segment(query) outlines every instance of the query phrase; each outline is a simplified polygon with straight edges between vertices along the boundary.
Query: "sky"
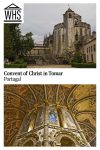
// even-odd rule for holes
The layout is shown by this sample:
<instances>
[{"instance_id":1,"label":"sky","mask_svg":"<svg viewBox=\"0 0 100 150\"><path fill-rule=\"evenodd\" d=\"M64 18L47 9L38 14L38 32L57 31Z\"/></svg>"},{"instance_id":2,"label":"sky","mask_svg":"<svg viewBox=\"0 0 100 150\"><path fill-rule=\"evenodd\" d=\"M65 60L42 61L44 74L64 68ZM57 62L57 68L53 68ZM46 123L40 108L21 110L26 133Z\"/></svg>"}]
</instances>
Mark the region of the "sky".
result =
<instances>
[{"instance_id":1,"label":"sky","mask_svg":"<svg viewBox=\"0 0 100 150\"><path fill-rule=\"evenodd\" d=\"M45 4L41 3L37 4L30 3L28 4L24 4L24 22L25 23L21 24L21 28L22 34L26 34L28 32L32 32L33 34L33 38L36 44L37 43L42 43L44 38L44 35L51 33L52 34L54 26L55 25L58 23L64 22L63 21L63 15L69 7L76 13L82 16L82 21L85 22L89 23L91 26L92 31L95 30L96 32L96 5L92 3L90 5L90 3L72 4L74 3L69 4L65 3L61 4L54 3L56 4L49 3Z\"/></svg>"}]
</instances>

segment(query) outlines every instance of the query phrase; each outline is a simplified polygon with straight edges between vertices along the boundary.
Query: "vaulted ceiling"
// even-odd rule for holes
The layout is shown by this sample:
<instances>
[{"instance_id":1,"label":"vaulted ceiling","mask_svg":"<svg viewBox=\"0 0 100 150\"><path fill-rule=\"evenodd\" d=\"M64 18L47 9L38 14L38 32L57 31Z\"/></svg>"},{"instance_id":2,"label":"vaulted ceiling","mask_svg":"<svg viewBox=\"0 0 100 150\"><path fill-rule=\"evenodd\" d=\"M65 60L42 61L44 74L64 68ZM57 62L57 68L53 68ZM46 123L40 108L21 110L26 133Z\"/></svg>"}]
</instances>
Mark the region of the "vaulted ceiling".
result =
<instances>
[{"instance_id":1,"label":"vaulted ceiling","mask_svg":"<svg viewBox=\"0 0 100 150\"><path fill-rule=\"evenodd\" d=\"M96 86L94 85L76 85L72 84L70 85L5 85L4 88L4 129L5 133L4 137L5 145L8 146L13 145L14 140L18 132L23 120L27 113L28 113L33 109L35 109L39 107L37 106L44 104L42 103L47 103L50 105L52 104L66 106L76 119L84 133L84 134L90 144L95 139L96 133Z\"/></svg>"}]
</instances>

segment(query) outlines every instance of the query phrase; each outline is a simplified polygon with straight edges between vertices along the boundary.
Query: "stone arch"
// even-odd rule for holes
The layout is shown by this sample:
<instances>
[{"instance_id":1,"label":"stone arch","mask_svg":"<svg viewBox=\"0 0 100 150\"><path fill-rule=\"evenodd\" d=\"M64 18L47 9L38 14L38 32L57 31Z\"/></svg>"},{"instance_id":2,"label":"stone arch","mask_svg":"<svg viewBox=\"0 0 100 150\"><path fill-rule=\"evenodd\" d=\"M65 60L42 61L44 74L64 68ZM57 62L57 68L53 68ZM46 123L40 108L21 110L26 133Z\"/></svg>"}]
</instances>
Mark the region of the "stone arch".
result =
<instances>
[{"instance_id":1,"label":"stone arch","mask_svg":"<svg viewBox=\"0 0 100 150\"><path fill-rule=\"evenodd\" d=\"M63 136L60 141L62 147L63 146L75 146L75 144L73 140L66 136Z\"/></svg>"},{"instance_id":2,"label":"stone arch","mask_svg":"<svg viewBox=\"0 0 100 150\"><path fill-rule=\"evenodd\" d=\"M22 134L20 138L16 139L16 143L15 141L14 146L35 146L39 140L39 136L38 138L37 134L33 134L32 132L28 133L27 134L22 136Z\"/></svg>"},{"instance_id":3,"label":"stone arch","mask_svg":"<svg viewBox=\"0 0 100 150\"><path fill-rule=\"evenodd\" d=\"M31 139L26 140L23 144L23 146L34 146L34 141Z\"/></svg>"},{"instance_id":4,"label":"stone arch","mask_svg":"<svg viewBox=\"0 0 100 150\"><path fill-rule=\"evenodd\" d=\"M58 146L66 146L71 147L71 146L75 147L79 145L77 140L78 139L74 137L76 136L66 131L64 132L65 131L56 133L54 137L55 137L55 138L54 142L55 140L55 145Z\"/></svg>"},{"instance_id":5,"label":"stone arch","mask_svg":"<svg viewBox=\"0 0 100 150\"><path fill-rule=\"evenodd\" d=\"M29 147L36 146L41 146L41 142L35 138L33 137L26 139L22 145L23 146L31 146Z\"/></svg>"}]
</instances>

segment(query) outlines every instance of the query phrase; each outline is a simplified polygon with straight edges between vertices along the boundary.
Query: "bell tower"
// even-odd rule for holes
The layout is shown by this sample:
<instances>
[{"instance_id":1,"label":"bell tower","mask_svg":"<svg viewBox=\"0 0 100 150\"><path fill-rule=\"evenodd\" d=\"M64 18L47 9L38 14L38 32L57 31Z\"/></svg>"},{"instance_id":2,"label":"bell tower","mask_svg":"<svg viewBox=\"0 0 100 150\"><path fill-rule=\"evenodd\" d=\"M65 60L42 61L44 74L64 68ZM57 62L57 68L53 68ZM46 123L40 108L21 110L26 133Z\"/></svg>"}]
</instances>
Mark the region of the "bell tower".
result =
<instances>
[{"instance_id":1,"label":"bell tower","mask_svg":"<svg viewBox=\"0 0 100 150\"><path fill-rule=\"evenodd\" d=\"M74 40L75 42L74 35L74 11L73 11L69 8L65 13L64 15L63 13L63 18L65 30L66 30L65 37L65 44L66 50L72 52L70 51L74 51Z\"/></svg>"}]
</instances>

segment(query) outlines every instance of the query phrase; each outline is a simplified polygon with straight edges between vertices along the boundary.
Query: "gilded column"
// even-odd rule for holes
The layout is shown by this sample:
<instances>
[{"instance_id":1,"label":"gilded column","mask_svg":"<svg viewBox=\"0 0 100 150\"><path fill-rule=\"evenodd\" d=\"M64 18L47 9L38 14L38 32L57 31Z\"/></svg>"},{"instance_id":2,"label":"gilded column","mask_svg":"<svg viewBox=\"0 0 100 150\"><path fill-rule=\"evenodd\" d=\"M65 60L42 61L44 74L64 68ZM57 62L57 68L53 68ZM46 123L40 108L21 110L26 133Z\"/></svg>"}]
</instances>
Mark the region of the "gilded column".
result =
<instances>
[{"instance_id":1,"label":"gilded column","mask_svg":"<svg viewBox=\"0 0 100 150\"><path fill-rule=\"evenodd\" d=\"M48 140L48 105L46 101L45 102L45 108L44 121L44 146L48 146L49 145Z\"/></svg>"}]
</instances>

